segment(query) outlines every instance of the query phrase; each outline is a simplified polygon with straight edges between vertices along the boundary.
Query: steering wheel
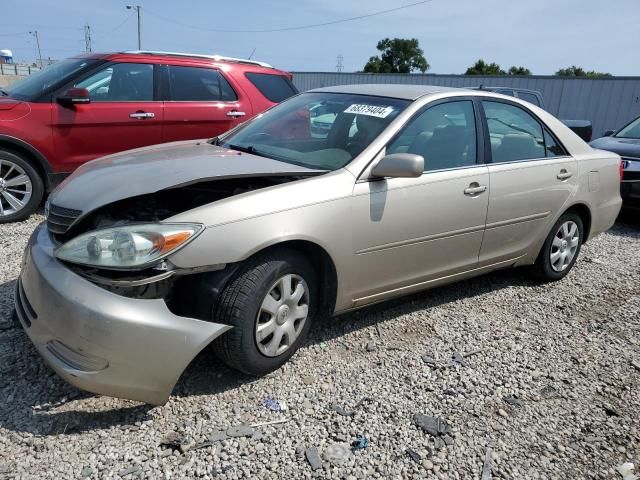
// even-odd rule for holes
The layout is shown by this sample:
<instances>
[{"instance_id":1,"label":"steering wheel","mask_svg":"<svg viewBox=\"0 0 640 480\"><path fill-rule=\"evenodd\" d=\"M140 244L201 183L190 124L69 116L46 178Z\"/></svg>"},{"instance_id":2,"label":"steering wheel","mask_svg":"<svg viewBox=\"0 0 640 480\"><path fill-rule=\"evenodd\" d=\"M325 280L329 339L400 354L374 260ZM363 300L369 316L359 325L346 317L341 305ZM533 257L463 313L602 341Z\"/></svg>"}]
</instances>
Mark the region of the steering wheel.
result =
<instances>
[{"instance_id":1,"label":"steering wheel","mask_svg":"<svg viewBox=\"0 0 640 480\"><path fill-rule=\"evenodd\" d=\"M248 140L252 142L261 142L268 141L274 138L273 135L265 132L256 132L250 136Z\"/></svg>"}]
</instances>

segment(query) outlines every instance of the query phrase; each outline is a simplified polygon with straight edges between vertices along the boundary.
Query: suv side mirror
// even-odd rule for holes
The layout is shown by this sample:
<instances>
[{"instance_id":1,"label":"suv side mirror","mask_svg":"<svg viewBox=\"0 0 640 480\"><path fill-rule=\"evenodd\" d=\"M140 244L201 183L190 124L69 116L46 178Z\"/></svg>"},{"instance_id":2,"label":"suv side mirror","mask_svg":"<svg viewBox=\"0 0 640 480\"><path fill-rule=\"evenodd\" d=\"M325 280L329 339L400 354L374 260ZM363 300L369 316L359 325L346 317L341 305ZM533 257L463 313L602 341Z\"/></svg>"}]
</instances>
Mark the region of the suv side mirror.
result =
<instances>
[{"instance_id":1,"label":"suv side mirror","mask_svg":"<svg viewBox=\"0 0 640 480\"><path fill-rule=\"evenodd\" d=\"M615 132L614 130L606 130L603 135L603 136L608 137L608 136L612 136Z\"/></svg>"},{"instance_id":2,"label":"suv side mirror","mask_svg":"<svg viewBox=\"0 0 640 480\"><path fill-rule=\"evenodd\" d=\"M425 162L424 158L420 155L408 153L396 153L384 156L372 169L372 176L379 178L391 177L394 178L412 178L419 177L423 174Z\"/></svg>"},{"instance_id":3,"label":"suv side mirror","mask_svg":"<svg viewBox=\"0 0 640 480\"><path fill-rule=\"evenodd\" d=\"M90 95L89 91L85 88L70 88L62 95L56 98L57 102L63 105L86 104L91 103Z\"/></svg>"}]
</instances>

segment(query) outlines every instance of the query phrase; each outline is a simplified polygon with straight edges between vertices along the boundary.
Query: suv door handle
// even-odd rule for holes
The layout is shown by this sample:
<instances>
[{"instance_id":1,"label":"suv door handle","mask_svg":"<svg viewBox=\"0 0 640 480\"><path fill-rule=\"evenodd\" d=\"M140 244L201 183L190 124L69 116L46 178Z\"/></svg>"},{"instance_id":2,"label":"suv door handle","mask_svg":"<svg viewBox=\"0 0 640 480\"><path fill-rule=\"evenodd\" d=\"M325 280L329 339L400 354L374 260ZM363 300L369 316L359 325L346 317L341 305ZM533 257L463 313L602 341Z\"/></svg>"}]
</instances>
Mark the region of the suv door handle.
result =
<instances>
[{"instance_id":1,"label":"suv door handle","mask_svg":"<svg viewBox=\"0 0 640 480\"><path fill-rule=\"evenodd\" d=\"M468 196L475 196L480 194L486 191L487 190L487 186L485 185L481 185L480 186L478 182L472 182L469 186L469 187L464 190L464 194Z\"/></svg>"},{"instance_id":2,"label":"suv door handle","mask_svg":"<svg viewBox=\"0 0 640 480\"><path fill-rule=\"evenodd\" d=\"M558 179L563 181L568 179L573 175L565 169L561 169L559 173L557 175L557 179Z\"/></svg>"},{"instance_id":3,"label":"suv door handle","mask_svg":"<svg viewBox=\"0 0 640 480\"><path fill-rule=\"evenodd\" d=\"M236 118L245 116L247 114L244 112L239 111L235 110L233 110L228 112L225 114L229 117Z\"/></svg>"},{"instance_id":4,"label":"suv door handle","mask_svg":"<svg viewBox=\"0 0 640 480\"><path fill-rule=\"evenodd\" d=\"M131 118L135 119L139 119L154 118L155 114L151 112L147 112L137 111L139 112L132 113L128 116Z\"/></svg>"}]
</instances>

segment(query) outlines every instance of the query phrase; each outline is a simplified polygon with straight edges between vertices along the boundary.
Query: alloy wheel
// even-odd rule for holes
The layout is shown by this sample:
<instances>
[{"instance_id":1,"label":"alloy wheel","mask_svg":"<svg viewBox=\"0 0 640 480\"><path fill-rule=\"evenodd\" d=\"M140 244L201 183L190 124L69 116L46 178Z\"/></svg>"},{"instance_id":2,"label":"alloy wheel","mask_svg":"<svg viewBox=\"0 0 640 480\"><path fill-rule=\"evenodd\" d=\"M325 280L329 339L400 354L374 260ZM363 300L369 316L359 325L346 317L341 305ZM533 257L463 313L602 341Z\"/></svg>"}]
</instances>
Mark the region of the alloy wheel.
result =
<instances>
[{"instance_id":1,"label":"alloy wheel","mask_svg":"<svg viewBox=\"0 0 640 480\"><path fill-rule=\"evenodd\" d=\"M0 160L0 217L12 215L23 209L29 202L31 198L33 186L30 178L22 167L8 160Z\"/></svg>"},{"instance_id":2,"label":"alloy wheel","mask_svg":"<svg viewBox=\"0 0 640 480\"><path fill-rule=\"evenodd\" d=\"M574 221L566 221L560 225L555 235L551 246L550 255L550 262L554 271L559 272L564 271L571 263L574 258L580 242L580 234L578 226Z\"/></svg>"},{"instance_id":3,"label":"alloy wheel","mask_svg":"<svg viewBox=\"0 0 640 480\"><path fill-rule=\"evenodd\" d=\"M264 298L260 307L256 321L255 338L259 350L264 356L273 357L281 355L293 345L301 332L309 314L309 287L303 278L294 274L286 274L278 279L272 286Z\"/></svg>"}]
</instances>

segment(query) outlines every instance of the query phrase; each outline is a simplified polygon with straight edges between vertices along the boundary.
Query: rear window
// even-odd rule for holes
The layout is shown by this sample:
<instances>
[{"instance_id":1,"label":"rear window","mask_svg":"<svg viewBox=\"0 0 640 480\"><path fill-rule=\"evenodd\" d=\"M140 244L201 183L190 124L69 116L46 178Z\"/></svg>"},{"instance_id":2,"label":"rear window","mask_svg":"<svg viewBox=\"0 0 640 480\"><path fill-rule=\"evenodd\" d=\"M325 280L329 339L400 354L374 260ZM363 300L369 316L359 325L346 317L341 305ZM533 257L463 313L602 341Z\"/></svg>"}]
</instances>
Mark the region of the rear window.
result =
<instances>
[{"instance_id":1,"label":"rear window","mask_svg":"<svg viewBox=\"0 0 640 480\"><path fill-rule=\"evenodd\" d=\"M172 101L233 101L237 100L237 95L225 78L218 71L208 68L202 68L170 65L169 68L169 81Z\"/></svg>"},{"instance_id":2,"label":"rear window","mask_svg":"<svg viewBox=\"0 0 640 480\"><path fill-rule=\"evenodd\" d=\"M298 93L294 85L290 82L288 78L283 76L274 74L252 73L246 73L246 76L255 87L270 101L278 103Z\"/></svg>"}]
</instances>

